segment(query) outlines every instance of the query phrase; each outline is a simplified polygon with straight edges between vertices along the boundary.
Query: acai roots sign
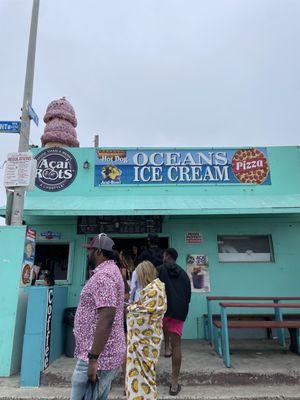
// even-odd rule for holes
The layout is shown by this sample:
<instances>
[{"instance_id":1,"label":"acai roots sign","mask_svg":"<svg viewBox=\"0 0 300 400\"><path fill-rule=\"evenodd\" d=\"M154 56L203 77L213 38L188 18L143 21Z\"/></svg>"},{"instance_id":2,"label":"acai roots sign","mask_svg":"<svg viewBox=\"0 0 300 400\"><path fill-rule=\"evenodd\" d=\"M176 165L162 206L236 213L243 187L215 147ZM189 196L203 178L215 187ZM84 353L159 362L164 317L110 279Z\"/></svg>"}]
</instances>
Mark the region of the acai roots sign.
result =
<instances>
[{"instance_id":1,"label":"acai roots sign","mask_svg":"<svg viewBox=\"0 0 300 400\"><path fill-rule=\"evenodd\" d=\"M56 192L65 189L73 182L77 174L78 168L76 160L70 152L62 148L50 148L42 151L36 156L37 164L37 175L35 185L43 191Z\"/></svg>"}]
</instances>

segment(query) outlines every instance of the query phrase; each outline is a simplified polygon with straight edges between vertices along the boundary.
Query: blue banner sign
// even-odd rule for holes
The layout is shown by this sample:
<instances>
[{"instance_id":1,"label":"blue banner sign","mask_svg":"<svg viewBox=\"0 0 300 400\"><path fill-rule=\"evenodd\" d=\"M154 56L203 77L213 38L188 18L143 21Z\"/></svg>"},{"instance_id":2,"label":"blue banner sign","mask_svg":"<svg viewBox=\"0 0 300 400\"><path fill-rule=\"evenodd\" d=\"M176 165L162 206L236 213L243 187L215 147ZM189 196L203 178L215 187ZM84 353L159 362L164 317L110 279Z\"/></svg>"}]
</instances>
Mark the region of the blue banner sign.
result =
<instances>
[{"instance_id":1,"label":"blue banner sign","mask_svg":"<svg viewBox=\"0 0 300 400\"><path fill-rule=\"evenodd\" d=\"M0 133L20 133L21 123L20 121L0 121Z\"/></svg>"},{"instance_id":2,"label":"blue banner sign","mask_svg":"<svg viewBox=\"0 0 300 400\"><path fill-rule=\"evenodd\" d=\"M97 149L95 159L95 186L106 185L160 184L252 184L256 185L265 184L271 184L269 163L266 148L224 149L194 149L174 149L146 150L142 149L132 150Z\"/></svg>"}]
</instances>

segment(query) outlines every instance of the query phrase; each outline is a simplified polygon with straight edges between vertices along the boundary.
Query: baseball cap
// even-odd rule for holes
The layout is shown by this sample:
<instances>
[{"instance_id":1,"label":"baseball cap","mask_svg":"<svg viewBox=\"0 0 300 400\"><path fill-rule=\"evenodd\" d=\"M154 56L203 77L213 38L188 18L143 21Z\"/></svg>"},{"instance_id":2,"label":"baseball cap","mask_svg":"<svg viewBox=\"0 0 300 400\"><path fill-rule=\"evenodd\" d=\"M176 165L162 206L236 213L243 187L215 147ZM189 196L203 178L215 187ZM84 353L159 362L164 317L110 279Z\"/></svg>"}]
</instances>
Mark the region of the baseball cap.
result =
<instances>
[{"instance_id":1,"label":"baseball cap","mask_svg":"<svg viewBox=\"0 0 300 400\"><path fill-rule=\"evenodd\" d=\"M105 233L100 233L91 240L88 244L82 246L88 249L92 249L95 248L100 250L113 251L114 243L112 239L108 237Z\"/></svg>"}]
</instances>

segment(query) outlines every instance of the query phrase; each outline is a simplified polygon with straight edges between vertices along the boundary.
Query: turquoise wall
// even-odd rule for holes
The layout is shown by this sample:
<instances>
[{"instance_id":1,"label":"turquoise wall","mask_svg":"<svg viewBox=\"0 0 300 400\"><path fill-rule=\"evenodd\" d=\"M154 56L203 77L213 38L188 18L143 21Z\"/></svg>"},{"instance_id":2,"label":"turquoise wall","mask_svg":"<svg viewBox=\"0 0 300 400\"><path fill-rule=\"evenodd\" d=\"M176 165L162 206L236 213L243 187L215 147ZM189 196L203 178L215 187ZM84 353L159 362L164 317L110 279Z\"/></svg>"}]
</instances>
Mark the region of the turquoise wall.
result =
<instances>
[{"instance_id":1,"label":"turquoise wall","mask_svg":"<svg viewBox=\"0 0 300 400\"><path fill-rule=\"evenodd\" d=\"M21 320L17 321L18 308L26 311L27 297L23 289L19 289L20 284L23 258L26 228L25 226L17 227L8 227L4 226L0 228L0 315L0 376L8 376L13 373L17 372L20 366L20 360L21 356L24 330L23 332L24 324ZM19 298L19 290L21 291Z\"/></svg>"},{"instance_id":2,"label":"turquoise wall","mask_svg":"<svg viewBox=\"0 0 300 400\"><path fill-rule=\"evenodd\" d=\"M278 216L257 218L253 217L213 217L209 218L197 217L168 217L163 226L163 236L170 235L170 244L178 250L179 254L178 262L184 269L186 265L186 255L193 253L207 254L209 258L211 286L211 295L288 296L300 296L300 278L299 255L297 249L300 236L300 218L293 216L288 217ZM275 262L269 263L222 263L218 262L217 245L217 236L223 234L272 234L275 257ZM40 225L36 219L34 227L37 228L39 243L39 232L46 230L60 231L62 235L60 242L71 242L73 246L70 263L71 271L69 284L69 291L68 306L76 306L79 300L79 295L84 283L85 263L85 250L81 247L86 240L86 235L76 235L76 221L68 220L64 223L62 218L62 223ZM192 339L197 337L197 317L201 317L206 311L206 294L193 294L188 320L185 326L184 337ZM204 238L203 243L199 245L185 245L185 233L189 231L200 231ZM201 318L199 329L201 337L203 337L203 327ZM214 304L215 312L218 308L218 304Z\"/></svg>"}]
</instances>

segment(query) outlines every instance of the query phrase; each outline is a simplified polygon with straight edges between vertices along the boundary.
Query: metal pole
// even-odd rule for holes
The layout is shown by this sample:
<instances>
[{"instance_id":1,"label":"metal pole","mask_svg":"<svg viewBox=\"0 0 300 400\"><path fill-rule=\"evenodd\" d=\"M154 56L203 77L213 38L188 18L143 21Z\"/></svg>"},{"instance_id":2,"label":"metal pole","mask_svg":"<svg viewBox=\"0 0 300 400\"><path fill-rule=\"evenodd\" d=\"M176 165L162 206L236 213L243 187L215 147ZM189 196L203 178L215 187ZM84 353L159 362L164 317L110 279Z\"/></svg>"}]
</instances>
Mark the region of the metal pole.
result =
<instances>
[{"instance_id":1,"label":"metal pole","mask_svg":"<svg viewBox=\"0 0 300 400\"><path fill-rule=\"evenodd\" d=\"M21 127L18 151L21 152L25 152L29 150L30 120L27 110L28 103L32 103L33 82L34 76L35 55L36 49L36 42L38 22L39 4L40 0L33 0L31 23L29 40L27 58L26 74L25 81L22 112L21 123ZM25 192L24 188L15 188L11 216L11 225L22 225L24 204L24 198Z\"/></svg>"}]
</instances>

